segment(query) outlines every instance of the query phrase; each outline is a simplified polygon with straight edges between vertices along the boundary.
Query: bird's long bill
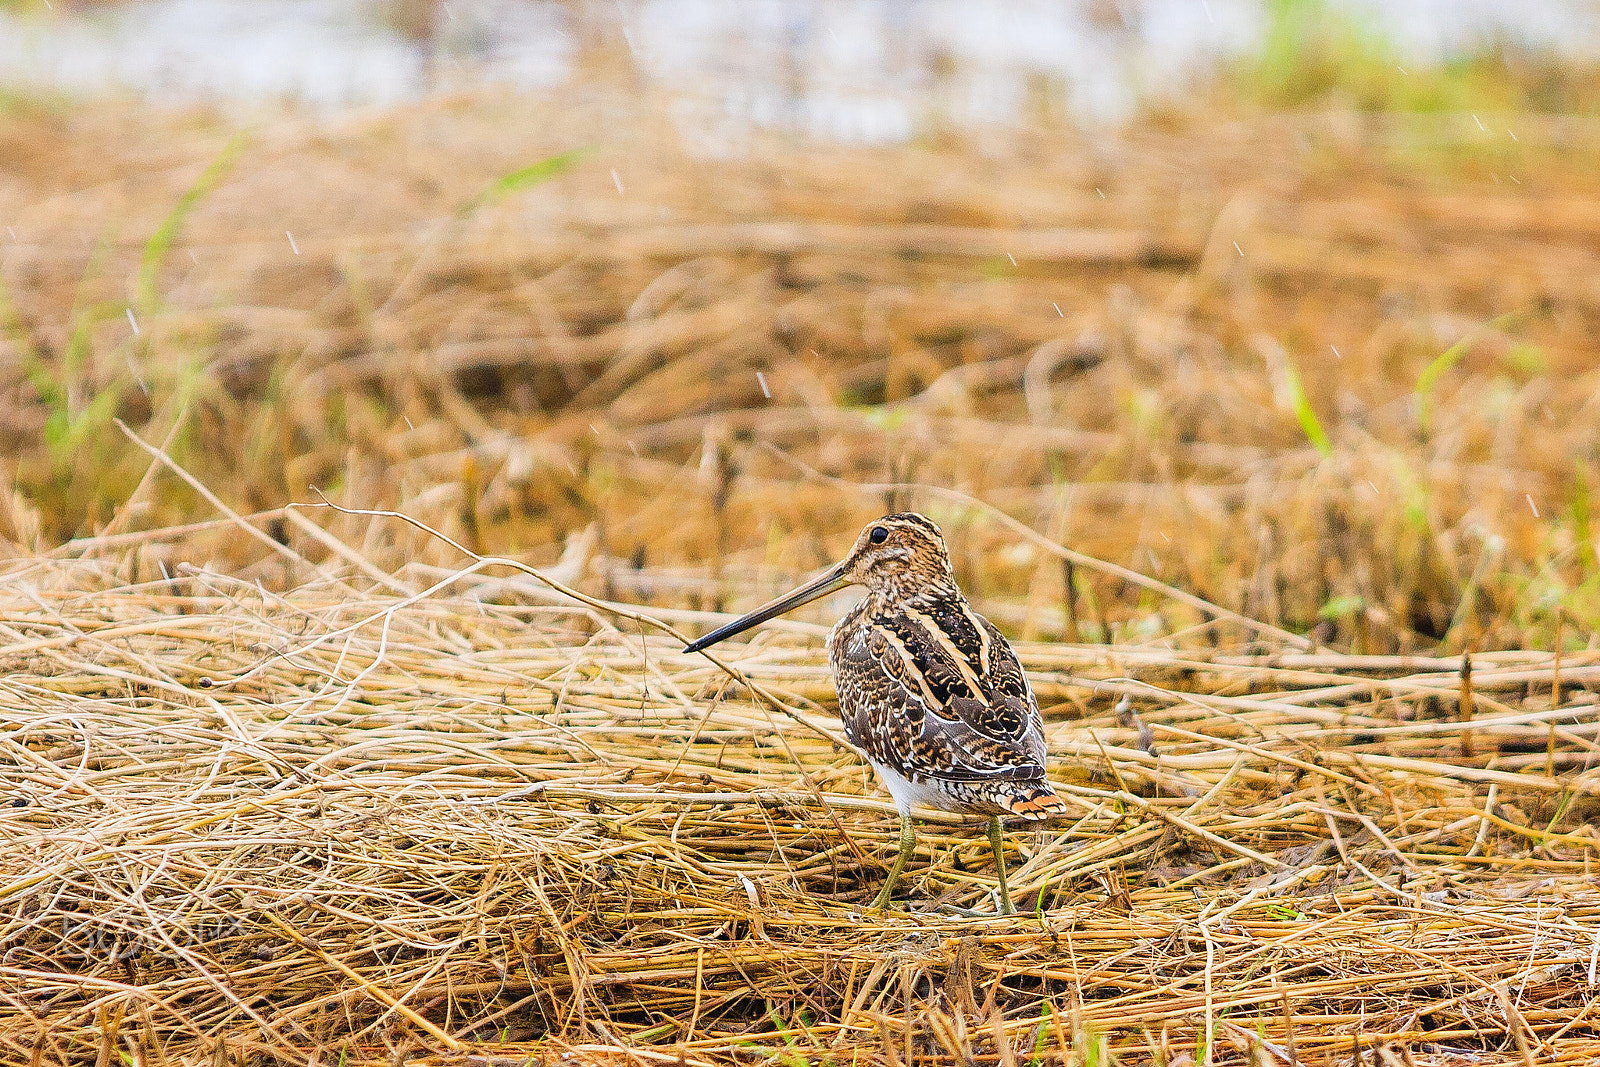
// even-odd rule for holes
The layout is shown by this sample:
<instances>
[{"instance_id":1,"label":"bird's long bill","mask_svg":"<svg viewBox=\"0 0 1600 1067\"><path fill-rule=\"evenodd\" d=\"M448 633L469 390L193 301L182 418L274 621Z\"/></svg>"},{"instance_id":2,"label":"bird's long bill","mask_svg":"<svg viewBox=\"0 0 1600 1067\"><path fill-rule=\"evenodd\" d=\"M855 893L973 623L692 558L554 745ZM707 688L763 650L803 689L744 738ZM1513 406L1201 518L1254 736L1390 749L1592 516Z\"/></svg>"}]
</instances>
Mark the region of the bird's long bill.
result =
<instances>
[{"instance_id":1,"label":"bird's long bill","mask_svg":"<svg viewBox=\"0 0 1600 1067\"><path fill-rule=\"evenodd\" d=\"M842 562L808 583L695 640L685 648L684 652L695 652L817 599L850 584L846 563Z\"/></svg>"}]
</instances>

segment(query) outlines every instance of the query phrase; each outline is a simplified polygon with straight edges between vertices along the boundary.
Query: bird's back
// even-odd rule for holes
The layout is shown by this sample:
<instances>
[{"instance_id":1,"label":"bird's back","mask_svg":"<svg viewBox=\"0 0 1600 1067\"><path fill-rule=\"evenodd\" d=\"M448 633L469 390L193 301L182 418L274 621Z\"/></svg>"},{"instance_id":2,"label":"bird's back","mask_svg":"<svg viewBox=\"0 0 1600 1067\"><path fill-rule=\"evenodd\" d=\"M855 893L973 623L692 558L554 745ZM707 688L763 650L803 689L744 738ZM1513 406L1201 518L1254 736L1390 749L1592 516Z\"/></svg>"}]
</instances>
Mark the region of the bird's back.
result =
<instances>
[{"instance_id":1,"label":"bird's back","mask_svg":"<svg viewBox=\"0 0 1600 1067\"><path fill-rule=\"evenodd\" d=\"M840 710L847 738L873 763L903 809L912 801L953 810L989 814L1008 812L1037 820L1064 812L1065 806L1046 781L1042 720L1033 694L1013 649L1000 633L958 594L898 598L870 594L837 623L829 637L829 655L839 692Z\"/></svg>"}]
</instances>

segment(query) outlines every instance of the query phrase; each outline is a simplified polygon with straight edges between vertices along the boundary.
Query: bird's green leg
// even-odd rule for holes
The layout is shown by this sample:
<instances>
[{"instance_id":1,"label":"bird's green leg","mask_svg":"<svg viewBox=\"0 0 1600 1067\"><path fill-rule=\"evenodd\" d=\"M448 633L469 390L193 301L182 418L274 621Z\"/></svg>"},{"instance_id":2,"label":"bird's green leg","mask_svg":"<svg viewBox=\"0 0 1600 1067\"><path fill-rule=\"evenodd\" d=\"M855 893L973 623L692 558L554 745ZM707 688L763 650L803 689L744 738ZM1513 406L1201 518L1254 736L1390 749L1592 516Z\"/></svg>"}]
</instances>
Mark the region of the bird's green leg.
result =
<instances>
[{"instance_id":1,"label":"bird's green leg","mask_svg":"<svg viewBox=\"0 0 1600 1067\"><path fill-rule=\"evenodd\" d=\"M901 813L900 819L901 828L899 853L880 892L872 905L873 910L882 910L890 900L892 892L909 859L915 848L915 833L913 823L907 813Z\"/></svg>"},{"instance_id":2,"label":"bird's green leg","mask_svg":"<svg viewBox=\"0 0 1600 1067\"><path fill-rule=\"evenodd\" d=\"M1012 914L1014 910L1008 888L1001 833L1002 829L1000 817L996 815L991 817L989 825L989 837L996 865L1000 893L1002 914Z\"/></svg>"}]
</instances>

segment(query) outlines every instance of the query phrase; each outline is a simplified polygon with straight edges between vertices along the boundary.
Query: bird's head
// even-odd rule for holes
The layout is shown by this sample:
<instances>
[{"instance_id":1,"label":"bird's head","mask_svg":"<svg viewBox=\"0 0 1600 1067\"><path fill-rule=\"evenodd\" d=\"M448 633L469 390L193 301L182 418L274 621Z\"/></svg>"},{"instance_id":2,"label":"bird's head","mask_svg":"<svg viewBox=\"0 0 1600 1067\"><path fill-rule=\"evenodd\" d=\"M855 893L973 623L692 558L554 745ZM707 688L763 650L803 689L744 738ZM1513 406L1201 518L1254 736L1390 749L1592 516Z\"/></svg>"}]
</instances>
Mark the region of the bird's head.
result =
<instances>
[{"instance_id":1,"label":"bird's head","mask_svg":"<svg viewBox=\"0 0 1600 1067\"><path fill-rule=\"evenodd\" d=\"M923 590L941 592L955 587L955 580L948 550L938 526L921 514L908 512L885 516L864 528L842 566L850 584L860 584L877 593L912 595Z\"/></svg>"},{"instance_id":2,"label":"bird's head","mask_svg":"<svg viewBox=\"0 0 1600 1067\"><path fill-rule=\"evenodd\" d=\"M958 592L948 551L939 528L923 515L908 512L885 516L867 525L844 560L804 585L691 643L685 651L696 651L849 585L860 584L878 596L909 597L919 593L952 594Z\"/></svg>"}]
</instances>

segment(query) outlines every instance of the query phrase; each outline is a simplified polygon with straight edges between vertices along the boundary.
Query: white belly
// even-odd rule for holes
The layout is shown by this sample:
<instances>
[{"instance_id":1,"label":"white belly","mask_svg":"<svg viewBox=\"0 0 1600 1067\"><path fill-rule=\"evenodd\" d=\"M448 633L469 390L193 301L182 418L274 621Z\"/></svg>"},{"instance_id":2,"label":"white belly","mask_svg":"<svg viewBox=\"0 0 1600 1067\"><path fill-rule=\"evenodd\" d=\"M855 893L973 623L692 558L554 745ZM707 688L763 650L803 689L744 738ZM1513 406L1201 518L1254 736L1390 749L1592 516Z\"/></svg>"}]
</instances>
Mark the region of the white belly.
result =
<instances>
[{"instance_id":1,"label":"white belly","mask_svg":"<svg viewBox=\"0 0 1600 1067\"><path fill-rule=\"evenodd\" d=\"M959 810L959 802L947 792L932 783L913 781L896 771L869 759L871 764L892 797L899 811L905 815L914 804L941 810Z\"/></svg>"}]
</instances>

